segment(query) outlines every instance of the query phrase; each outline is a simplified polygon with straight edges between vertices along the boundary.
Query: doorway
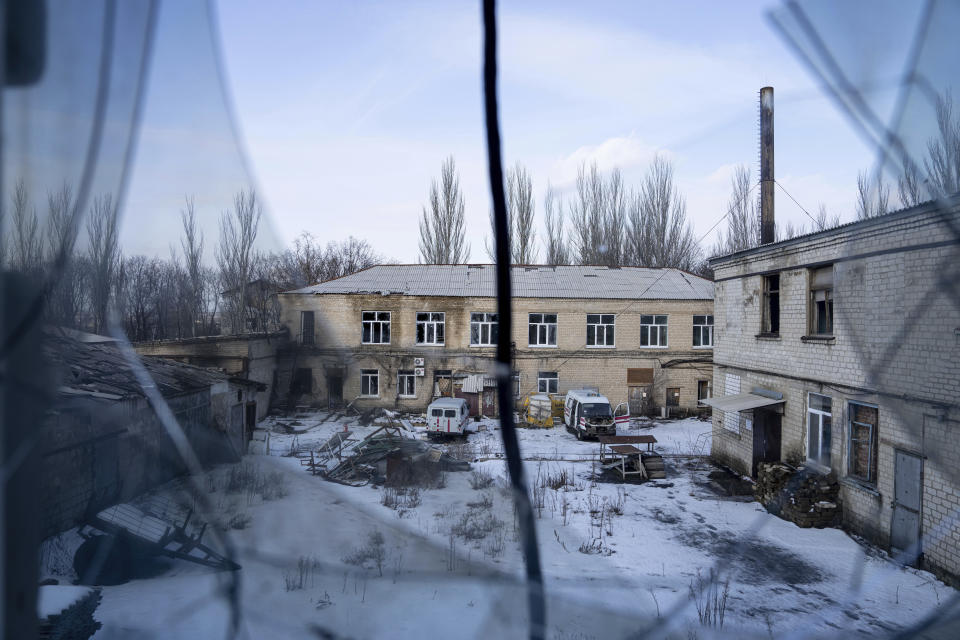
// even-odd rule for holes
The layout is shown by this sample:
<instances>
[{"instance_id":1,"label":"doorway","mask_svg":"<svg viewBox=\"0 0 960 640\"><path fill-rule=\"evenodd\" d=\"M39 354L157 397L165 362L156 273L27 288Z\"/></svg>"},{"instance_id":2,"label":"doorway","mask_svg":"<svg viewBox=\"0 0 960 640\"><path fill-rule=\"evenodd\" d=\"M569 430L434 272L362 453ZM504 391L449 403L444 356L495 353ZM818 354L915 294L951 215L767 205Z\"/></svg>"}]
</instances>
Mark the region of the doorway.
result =
<instances>
[{"instance_id":1,"label":"doorway","mask_svg":"<svg viewBox=\"0 0 960 640\"><path fill-rule=\"evenodd\" d=\"M630 414L637 416L649 414L651 410L650 401L652 394L652 385L637 385L628 387L628 398Z\"/></svg>"},{"instance_id":2,"label":"doorway","mask_svg":"<svg viewBox=\"0 0 960 640\"><path fill-rule=\"evenodd\" d=\"M894 551L910 551L910 557L919 559L922 549L920 545L920 518L923 462L921 457L905 451L895 450L895 465L893 515L891 523L891 546Z\"/></svg>"},{"instance_id":3,"label":"doorway","mask_svg":"<svg viewBox=\"0 0 960 640\"><path fill-rule=\"evenodd\" d=\"M753 459L751 475L755 477L757 473L759 462L781 462L781 415L774 411L758 408L753 411Z\"/></svg>"},{"instance_id":4,"label":"doorway","mask_svg":"<svg viewBox=\"0 0 960 640\"><path fill-rule=\"evenodd\" d=\"M343 377L339 375L333 375L328 373L327 378L328 409L340 406L343 402Z\"/></svg>"},{"instance_id":5,"label":"doorway","mask_svg":"<svg viewBox=\"0 0 960 640\"><path fill-rule=\"evenodd\" d=\"M248 402L246 405L246 415L244 436L243 445L243 451L247 451L247 446L252 438L252 431L256 428L257 418L257 406L256 402Z\"/></svg>"}]
</instances>

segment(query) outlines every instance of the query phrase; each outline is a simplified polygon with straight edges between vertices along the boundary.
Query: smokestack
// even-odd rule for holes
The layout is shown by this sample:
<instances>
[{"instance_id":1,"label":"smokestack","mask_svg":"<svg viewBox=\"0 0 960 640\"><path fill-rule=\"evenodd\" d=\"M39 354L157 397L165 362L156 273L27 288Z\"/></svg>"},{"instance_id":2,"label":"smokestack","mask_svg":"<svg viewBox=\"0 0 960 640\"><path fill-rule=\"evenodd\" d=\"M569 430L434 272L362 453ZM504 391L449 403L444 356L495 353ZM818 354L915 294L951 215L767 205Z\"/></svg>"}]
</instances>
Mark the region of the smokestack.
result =
<instances>
[{"instance_id":1,"label":"smokestack","mask_svg":"<svg viewBox=\"0 0 960 640\"><path fill-rule=\"evenodd\" d=\"M775 242L774 194L774 127L773 120L774 96L772 87L762 87L760 94L760 122L761 126L760 137L760 173L761 201L760 206L761 228L761 245Z\"/></svg>"}]
</instances>

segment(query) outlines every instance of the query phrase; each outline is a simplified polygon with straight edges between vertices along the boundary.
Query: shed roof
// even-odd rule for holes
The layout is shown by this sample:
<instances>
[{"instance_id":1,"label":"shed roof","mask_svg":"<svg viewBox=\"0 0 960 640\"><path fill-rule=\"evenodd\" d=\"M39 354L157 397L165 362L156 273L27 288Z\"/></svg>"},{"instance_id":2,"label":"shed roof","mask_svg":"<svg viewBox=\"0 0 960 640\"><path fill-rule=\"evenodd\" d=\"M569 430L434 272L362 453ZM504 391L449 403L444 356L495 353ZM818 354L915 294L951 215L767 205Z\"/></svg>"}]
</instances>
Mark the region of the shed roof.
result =
<instances>
[{"instance_id":1,"label":"shed roof","mask_svg":"<svg viewBox=\"0 0 960 640\"><path fill-rule=\"evenodd\" d=\"M60 392L69 395L83 395L105 399L119 399L132 396L144 396L142 388L128 362L117 344L106 342L81 342L57 330L50 330L45 333L45 351L60 373ZM139 360L162 395L168 397L209 387L214 384L227 381L256 386L256 382L234 378L220 371L195 366L159 357L140 356Z\"/></svg>"},{"instance_id":2,"label":"shed roof","mask_svg":"<svg viewBox=\"0 0 960 640\"><path fill-rule=\"evenodd\" d=\"M713 300L713 282L678 269L634 267L578 266L514 266L512 270L513 297L524 298L637 299L672 300ZM286 294L365 294L460 297L495 297L495 265L377 265L353 274L289 292Z\"/></svg>"}]
</instances>

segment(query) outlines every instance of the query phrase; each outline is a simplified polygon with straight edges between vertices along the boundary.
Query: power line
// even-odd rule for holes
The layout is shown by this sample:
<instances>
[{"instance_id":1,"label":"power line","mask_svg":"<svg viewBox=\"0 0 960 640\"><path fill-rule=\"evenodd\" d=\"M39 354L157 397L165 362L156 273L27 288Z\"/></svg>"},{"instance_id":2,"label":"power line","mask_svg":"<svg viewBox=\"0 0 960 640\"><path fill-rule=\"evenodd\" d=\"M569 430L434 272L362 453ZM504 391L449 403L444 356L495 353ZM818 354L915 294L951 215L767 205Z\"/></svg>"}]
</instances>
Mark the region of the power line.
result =
<instances>
[{"instance_id":1,"label":"power line","mask_svg":"<svg viewBox=\"0 0 960 640\"><path fill-rule=\"evenodd\" d=\"M774 179L774 183L804 212L813 222L815 226L814 231L818 227L820 223L810 214L808 210L801 205L778 181Z\"/></svg>"}]
</instances>

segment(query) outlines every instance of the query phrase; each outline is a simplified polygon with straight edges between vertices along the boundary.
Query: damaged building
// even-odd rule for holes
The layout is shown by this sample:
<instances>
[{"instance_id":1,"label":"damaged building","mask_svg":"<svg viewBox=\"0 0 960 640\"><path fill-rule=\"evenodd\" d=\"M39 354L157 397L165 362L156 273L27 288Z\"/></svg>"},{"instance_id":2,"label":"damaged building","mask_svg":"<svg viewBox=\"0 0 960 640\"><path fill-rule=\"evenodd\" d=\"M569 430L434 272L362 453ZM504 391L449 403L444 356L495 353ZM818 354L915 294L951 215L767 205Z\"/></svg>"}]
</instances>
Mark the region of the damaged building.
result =
<instances>
[{"instance_id":1,"label":"damaged building","mask_svg":"<svg viewBox=\"0 0 960 640\"><path fill-rule=\"evenodd\" d=\"M743 474L755 477L765 462L783 462L825 475L824 487L837 482L843 526L889 549L909 551L919 549L922 566L955 577L960 574L960 530L956 516L960 503L960 318L957 307L960 257L958 203L954 199L947 209L931 203L713 259L717 343L714 350L713 458Z\"/></svg>"},{"instance_id":2,"label":"damaged building","mask_svg":"<svg viewBox=\"0 0 960 640\"><path fill-rule=\"evenodd\" d=\"M172 437L158 415L158 408L149 400L121 346L101 336L51 330L44 337L44 349L55 377L57 395L44 423L40 447L41 478L39 492L43 536L73 527L104 507L127 500L188 471ZM264 385L211 370L160 358L144 357L137 359L182 430L186 442L202 465L237 461L244 451L256 416L250 409Z\"/></svg>"},{"instance_id":3,"label":"damaged building","mask_svg":"<svg viewBox=\"0 0 960 640\"><path fill-rule=\"evenodd\" d=\"M288 388L298 403L351 404L356 408L387 407L422 412L434 397L454 395L468 399L472 414L496 415L498 409L492 373L498 339L494 265L380 265L334 280L281 294L282 321L291 334L291 348L278 359L278 389ZM587 266L517 266L512 269L514 390L517 397L530 392L560 393L583 386L595 387L615 404L629 402L633 414L659 412L662 406L677 412L695 411L700 400L711 395L713 331L713 286L710 281L676 269Z\"/></svg>"}]
</instances>

